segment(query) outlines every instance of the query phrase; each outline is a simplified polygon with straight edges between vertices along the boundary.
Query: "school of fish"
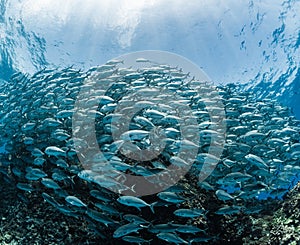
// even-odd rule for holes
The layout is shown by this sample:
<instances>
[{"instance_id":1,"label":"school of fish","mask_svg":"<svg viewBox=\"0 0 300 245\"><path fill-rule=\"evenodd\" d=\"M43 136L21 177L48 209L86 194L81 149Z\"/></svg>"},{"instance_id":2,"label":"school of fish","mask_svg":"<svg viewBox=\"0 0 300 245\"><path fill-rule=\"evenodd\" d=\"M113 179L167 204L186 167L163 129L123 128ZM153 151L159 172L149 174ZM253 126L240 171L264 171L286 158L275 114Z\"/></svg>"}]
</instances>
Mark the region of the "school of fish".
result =
<instances>
[{"instance_id":1,"label":"school of fish","mask_svg":"<svg viewBox=\"0 0 300 245\"><path fill-rule=\"evenodd\" d=\"M207 219L212 215L256 214L263 211L267 203L282 198L300 180L300 121L295 118L289 109L270 99L257 100L256 95L250 91L244 91L237 86L232 84L215 86L206 93L218 93L225 110L226 137L222 154L211 174L204 181L198 181L198 174L205 168L204 162L216 161L215 156L209 153L212 139L218 139L219 133L205 107L211 103L187 85L191 83L205 91L206 82L198 81L177 67L172 67L167 64L154 64L144 69L118 68L119 60L112 60L103 65L91 68L86 72L71 68L42 70L30 77L21 73L14 74L10 80L0 85L0 144L5 146L5 153L0 156L0 178L19 189L19 198L26 202L32 192L39 192L47 204L51 205L64 215L87 220L91 229L100 239L139 244L161 243L186 244L195 244L218 240L217 234L210 234ZM181 147L195 147L194 142L181 142L180 119L173 115L161 96L139 105L132 103L130 93L140 91L147 95L152 96L152 88L160 89L165 87L183 97L185 101L174 101L174 104L188 103L197 119L199 135L198 154L187 174L177 183L165 190L153 195L143 196L122 195L109 189L114 186L116 190L129 187L122 185L124 176L118 176L120 181L116 181L113 169L137 176L150 176L165 170L172 164L178 167L186 167L187 163L177 155ZM75 142L83 148L91 147L87 141L72 137L72 120L75 102L80 91L94 89L103 82L112 84L102 97L86 97L86 103L93 103L96 98L99 102L98 108L84 114L95 116L95 127L98 144L103 156L93 156L92 166L87 170L78 159L78 150L74 146ZM151 160L137 161L125 157L119 150L124 142L131 141L138 150L151 148L151 139L155 133L163 135L163 149L159 156ZM129 112L133 110L136 105L141 107L131 120L128 131L120 135L120 140L114 141L112 135L115 129L112 120L120 121ZM109 162L109 175L96 174L103 166L104 156ZM114 112L120 100L128 105L119 113ZM217 200L213 205L208 205L204 199L209 196ZM129 188L133 193L138 186L134 184ZM136 62L150 62L141 57ZM84 127L84 123L79 123L77 127Z\"/></svg>"}]
</instances>

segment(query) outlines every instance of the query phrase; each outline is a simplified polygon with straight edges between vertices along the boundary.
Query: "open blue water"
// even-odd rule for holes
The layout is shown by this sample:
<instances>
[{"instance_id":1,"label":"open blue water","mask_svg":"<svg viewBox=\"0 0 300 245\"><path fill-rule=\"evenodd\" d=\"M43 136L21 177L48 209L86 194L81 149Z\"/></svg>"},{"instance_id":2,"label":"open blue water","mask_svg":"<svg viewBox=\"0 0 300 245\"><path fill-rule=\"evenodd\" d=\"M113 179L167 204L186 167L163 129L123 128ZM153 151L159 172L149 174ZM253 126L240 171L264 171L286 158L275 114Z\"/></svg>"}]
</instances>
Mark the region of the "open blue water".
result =
<instances>
[{"instance_id":1,"label":"open blue water","mask_svg":"<svg viewBox=\"0 0 300 245\"><path fill-rule=\"evenodd\" d=\"M7 80L16 71L32 74L45 67L65 67L73 65L79 68L87 69L91 66L101 64L110 59L132 51L147 50L163 50L176 53L189 59L201 67L215 83L227 83L232 82L246 83L250 86L257 85L258 93L263 96L272 95L292 107L296 115L300 116L299 108L295 105L299 104L299 62L300 32L299 15L300 5L298 0L276 1L223 1L217 0L196 2L198 1L161 1L157 0L132 2L128 1L111 1L109 2L92 0L83 7L81 1L67 1L62 5L57 1L45 1L37 3L32 0L0 0L0 7L0 79Z\"/></svg>"}]
</instances>

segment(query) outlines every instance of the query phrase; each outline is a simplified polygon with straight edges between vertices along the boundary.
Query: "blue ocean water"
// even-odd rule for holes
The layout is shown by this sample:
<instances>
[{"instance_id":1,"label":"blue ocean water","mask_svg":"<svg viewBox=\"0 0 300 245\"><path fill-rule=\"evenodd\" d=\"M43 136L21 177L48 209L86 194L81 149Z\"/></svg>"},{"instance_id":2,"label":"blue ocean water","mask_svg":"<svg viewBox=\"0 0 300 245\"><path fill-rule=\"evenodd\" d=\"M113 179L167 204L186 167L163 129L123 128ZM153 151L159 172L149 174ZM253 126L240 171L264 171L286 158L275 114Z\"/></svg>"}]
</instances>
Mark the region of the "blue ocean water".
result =
<instances>
[{"instance_id":1,"label":"blue ocean water","mask_svg":"<svg viewBox=\"0 0 300 245\"><path fill-rule=\"evenodd\" d=\"M0 27L1 40L0 45L0 79L8 80L13 73L17 71L31 74L45 67L67 67L72 65L79 68L87 69L91 66L102 64L108 60L129 52L143 50L163 50L173 52L188 58L202 68L215 83L244 83L248 87L255 86L259 95L275 97L293 109L296 115L300 117L299 105L299 48L300 44L299 15L299 1L290 0L281 2L257 1L204 1L200 3L191 1L187 4L180 1L140 1L134 4L128 1L123 1L115 6L113 1L109 4L102 1L90 1L82 10L80 1L66 2L62 8L57 2L45 1L41 3L34 3L29 0L1 0Z\"/></svg>"},{"instance_id":2,"label":"blue ocean water","mask_svg":"<svg viewBox=\"0 0 300 245\"><path fill-rule=\"evenodd\" d=\"M238 84L245 93L250 92L255 94L257 100L271 99L290 109L292 114L300 121L300 16L300 2L296 0L271 2L266 0L256 1L191 1L187 3L182 1L161 1L157 0L132 2L133 1L90 1L82 8L82 1L46 1L38 2L31 0L0 0L0 85L10 82L13 75L20 72L29 77L47 69L63 70L76 69L86 72L92 67L103 64L114 58L127 53L144 50L159 50L172 52L187 58L203 69L215 85ZM282 183L283 189L290 189L299 182L300 174L288 177L288 183ZM258 200L266 200L271 196L281 200L286 192L271 194L263 191L258 194ZM230 194L240 191L241 187L224 184L220 188ZM10 142L9 138L1 138L0 154L6 156L5 145ZM0 124L5 117L0 108L1 115ZM21 79L22 83L26 83L26 79Z\"/></svg>"}]
</instances>

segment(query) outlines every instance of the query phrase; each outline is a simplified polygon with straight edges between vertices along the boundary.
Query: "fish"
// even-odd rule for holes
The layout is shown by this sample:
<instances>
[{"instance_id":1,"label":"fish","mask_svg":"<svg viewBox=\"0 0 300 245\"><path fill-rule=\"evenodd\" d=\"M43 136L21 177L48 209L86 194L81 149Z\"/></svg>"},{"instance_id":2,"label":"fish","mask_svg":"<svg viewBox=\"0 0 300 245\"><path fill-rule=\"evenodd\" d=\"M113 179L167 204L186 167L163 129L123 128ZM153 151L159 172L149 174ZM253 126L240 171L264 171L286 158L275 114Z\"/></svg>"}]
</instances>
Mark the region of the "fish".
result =
<instances>
[{"instance_id":1,"label":"fish","mask_svg":"<svg viewBox=\"0 0 300 245\"><path fill-rule=\"evenodd\" d=\"M190 244L194 243L197 244L206 243L212 240L216 240L218 239L217 235L216 237L206 235L202 235L199 237L194 238L189 241Z\"/></svg>"},{"instance_id":2,"label":"fish","mask_svg":"<svg viewBox=\"0 0 300 245\"><path fill-rule=\"evenodd\" d=\"M205 214L206 211L202 209L178 209L174 211L174 213L176 216L188 218L193 218L198 217L202 215L206 215Z\"/></svg>"},{"instance_id":3,"label":"fish","mask_svg":"<svg viewBox=\"0 0 300 245\"><path fill-rule=\"evenodd\" d=\"M131 214L125 214L124 216L123 214L123 219L124 219L130 222L130 223L145 224L149 224L150 222L146 220L139 216Z\"/></svg>"},{"instance_id":4,"label":"fish","mask_svg":"<svg viewBox=\"0 0 300 245\"><path fill-rule=\"evenodd\" d=\"M176 232L176 231L180 224L176 224L169 222L171 223L161 224L151 224L148 229L149 232L153 233L157 233L157 234L162 232L165 233L165 232L168 233L172 233Z\"/></svg>"},{"instance_id":5,"label":"fish","mask_svg":"<svg viewBox=\"0 0 300 245\"><path fill-rule=\"evenodd\" d=\"M169 243L182 244L189 244L188 242L181 238L176 234L164 232L157 234L157 237L160 239L165 241Z\"/></svg>"},{"instance_id":6,"label":"fish","mask_svg":"<svg viewBox=\"0 0 300 245\"><path fill-rule=\"evenodd\" d=\"M35 190L30 184L24 183L17 183L16 187L21 190L28 192L31 192Z\"/></svg>"},{"instance_id":7,"label":"fish","mask_svg":"<svg viewBox=\"0 0 300 245\"><path fill-rule=\"evenodd\" d=\"M143 140L145 137L149 137L150 132L143 130L132 130L128 131L124 133L120 136L120 139L127 141L136 140L141 141L139 140Z\"/></svg>"},{"instance_id":8,"label":"fish","mask_svg":"<svg viewBox=\"0 0 300 245\"><path fill-rule=\"evenodd\" d=\"M172 203L179 204L177 203L182 203L186 201L186 199L172 192L168 192L164 191L166 192L161 192L156 195L161 199L161 200Z\"/></svg>"},{"instance_id":9,"label":"fish","mask_svg":"<svg viewBox=\"0 0 300 245\"><path fill-rule=\"evenodd\" d=\"M245 173L237 172L233 172L228 174L224 177L225 180L229 182L234 181L242 182L250 179L253 178L252 175Z\"/></svg>"},{"instance_id":10,"label":"fish","mask_svg":"<svg viewBox=\"0 0 300 245\"><path fill-rule=\"evenodd\" d=\"M213 187L215 186L210 185L208 182L204 181L200 182L198 182L198 185L199 187L208 191L216 189Z\"/></svg>"},{"instance_id":11,"label":"fish","mask_svg":"<svg viewBox=\"0 0 300 245\"><path fill-rule=\"evenodd\" d=\"M29 172L30 173L26 173L25 178L30 181L36 181L42 178L43 177L40 177Z\"/></svg>"},{"instance_id":12,"label":"fish","mask_svg":"<svg viewBox=\"0 0 300 245\"><path fill-rule=\"evenodd\" d=\"M191 225L181 225L177 227L176 231L182 233L189 234L193 234L201 232L204 232L205 234L205 231L195 226Z\"/></svg>"},{"instance_id":13,"label":"fish","mask_svg":"<svg viewBox=\"0 0 300 245\"><path fill-rule=\"evenodd\" d=\"M44 171L38 168L31 168L29 172L27 173L29 173L37 177L38 177L38 179L46 177L47 175Z\"/></svg>"},{"instance_id":14,"label":"fish","mask_svg":"<svg viewBox=\"0 0 300 245\"><path fill-rule=\"evenodd\" d=\"M29 122L25 124L21 127L21 130L25 132L28 131L33 130L36 125L36 124L32 122Z\"/></svg>"},{"instance_id":15,"label":"fish","mask_svg":"<svg viewBox=\"0 0 300 245\"><path fill-rule=\"evenodd\" d=\"M101 191L97 190L91 190L90 193L90 195L97 199L98 200L102 201L106 203L107 202L111 202L112 200L103 193Z\"/></svg>"},{"instance_id":16,"label":"fish","mask_svg":"<svg viewBox=\"0 0 300 245\"><path fill-rule=\"evenodd\" d=\"M123 240L129 243L136 243L141 244L148 243L150 244L153 239L146 240L140 237L134 236L123 236L122 239Z\"/></svg>"},{"instance_id":17,"label":"fish","mask_svg":"<svg viewBox=\"0 0 300 245\"><path fill-rule=\"evenodd\" d=\"M120 212L111 205L107 204L95 203L94 205L98 208L102 210L104 212L110 215L111 216L119 216L121 215Z\"/></svg>"},{"instance_id":18,"label":"fish","mask_svg":"<svg viewBox=\"0 0 300 245\"><path fill-rule=\"evenodd\" d=\"M34 159L33 164L37 166L43 166L43 164L47 161L42 157L38 157Z\"/></svg>"},{"instance_id":19,"label":"fish","mask_svg":"<svg viewBox=\"0 0 300 245\"><path fill-rule=\"evenodd\" d=\"M267 164L265 163L263 159L262 159L258 156L251 154L249 154L244 157L252 164L258 167L258 168L262 168L267 169L269 168Z\"/></svg>"},{"instance_id":20,"label":"fish","mask_svg":"<svg viewBox=\"0 0 300 245\"><path fill-rule=\"evenodd\" d=\"M145 228L146 227L141 224L132 223L126 224L119 227L114 231L113 236L115 238L119 238L132 233L138 233L139 231L140 230Z\"/></svg>"},{"instance_id":21,"label":"fish","mask_svg":"<svg viewBox=\"0 0 300 245\"><path fill-rule=\"evenodd\" d=\"M214 213L221 215L229 215L236 214L241 212L242 208L241 206L224 206L220 208Z\"/></svg>"},{"instance_id":22,"label":"fish","mask_svg":"<svg viewBox=\"0 0 300 245\"><path fill-rule=\"evenodd\" d=\"M189 164L184 160L176 156L172 156L169 161L170 161L171 164L176 166L179 167L183 168L189 166Z\"/></svg>"},{"instance_id":23,"label":"fish","mask_svg":"<svg viewBox=\"0 0 300 245\"><path fill-rule=\"evenodd\" d=\"M41 183L46 187L50 189L55 189L53 190L61 189L61 188L56 182L49 178L42 178Z\"/></svg>"},{"instance_id":24,"label":"fish","mask_svg":"<svg viewBox=\"0 0 300 245\"><path fill-rule=\"evenodd\" d=\"M44 153L39 149L38 148L34 148L31 152L32 156L37 157L43 157Z\"/></svg>"},{"instance_id":25,"label":"fish","mask_svg":"<svg viewBox=\"0 0 300 245\"><path fill-rule=\"evenodd\" d=\"M47 202L53 206L56 207L58 207L62 205L58 203L55 199L55 198L44 192L43 191L42 196L46 202Z\"/></svg>"},{"instance_id":26,"label":"fish","mask_svg":"<svg viewBox=\"0 0 300 245\"><path fill-rule=\"evenodd\" d=\"M137 58L136 61L137 62L139 63L150 62L150 60L143 58Z\"/></svg>"},{"instance_id":27,"label":"fish","mask_svg":"<svg viewBox=\"0 0 300 245\"><path fill-rule=\"evenodd\" d=\"M24 175L22 171L18 168L17 167L13 167L11 170L14 175L18 177L20 177ZM2 173L6 175L7 173L7 172L3 170Z\"/></svg>"},{"instance_id":28,"label":"fish","mask_svg":"<svg viewBox=\"0 0 300 245\"><path fill-rule=\"evenodd\" d=\"M67 162L63 159L58 159L55 163L56 165L62 168L68 168L69 166Z\"/></svg>"},{"instance_id":29,"label":"fish","mask_svg":"<svg viewBox=\"0 0 300 245\"><path fill-rule=\"evenodd\" d=\"M94 220L103 224L107 227L111 226L114 227L119 223L115 221L106 215L102 213L92 209L88 208L86 212L87 215Z\"/></svg>"},{"instance_id":30,"label":"fish","mask_svg":"<svg viewBox=\"0 0 300 245\"><path fill-rule=\"evenodd\" d=\"M49 146L45 149L45 153L50 156L57 156L55 157L61 156L65 156L66 154L66 152L58 147L54 146Z\"/></svg>"},{"instance_id":31,"label":"fish","mask_svg":"<svg viewBox=\"0 0 300 245\"><path fill-rule=\"evenodd\" d=\"M142 207L150 207L152 206L141 199L137 197L131 196L122 196L117 199L118 202L126 206L133 207L137 208L140 212Z\"/></svg>"},{"instance_id":32,"label":"fish","mask_svg":"<svg viewBox=\"0 0 300 245\"><path fill-rule=\"evenodd\" d=\"M86 207L88 206L84 203L78 198L74 196L67 196L65 199L67 203L68 203L74 206L79 207Z\"/></svg>"},{"instance_id":33,"label":"fish","mask_svg":"<svg viewBox=\"0 0 300 245\"><path fill-rule=\"evenodd\" d=\"M218 199L223 201L234 200L234 197L229 194L223 190L220 189L216 191L216 195L218 198Z\"/></svg>"},{"instance_id":34,"label":"fish","mask_svg":"<svg viewBox=\"0 0 300 245\"><path fill-rule=\"evenodd\" d=\"M112 59L114 60L110 60L106 62L107 65L111 65L124 64L124 61L122 60Z\"/></svg>"}]
</instances>

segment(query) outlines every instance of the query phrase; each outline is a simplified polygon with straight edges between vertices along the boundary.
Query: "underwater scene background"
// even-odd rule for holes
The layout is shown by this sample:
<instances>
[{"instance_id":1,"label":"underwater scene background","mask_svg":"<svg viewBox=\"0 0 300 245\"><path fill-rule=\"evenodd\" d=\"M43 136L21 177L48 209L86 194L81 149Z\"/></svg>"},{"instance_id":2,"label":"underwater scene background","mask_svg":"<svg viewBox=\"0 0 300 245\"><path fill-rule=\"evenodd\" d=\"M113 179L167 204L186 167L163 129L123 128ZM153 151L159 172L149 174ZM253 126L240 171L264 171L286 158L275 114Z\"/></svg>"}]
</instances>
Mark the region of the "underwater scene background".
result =
<instances>
[{"instance_id":1,"label":"underwater scene background","mask_svg":"<svg viewBox=\"0 0 300 245\"><path fill-rule=\"evenodd\" d=\"M0 0L0 240L0 244L249 244L300 244L299 212L300 146L300 71L299 66L300 60L300 1L266 1L180 1L160 0L138 1L62 1Z\"/></svg>"}]
</instances>

